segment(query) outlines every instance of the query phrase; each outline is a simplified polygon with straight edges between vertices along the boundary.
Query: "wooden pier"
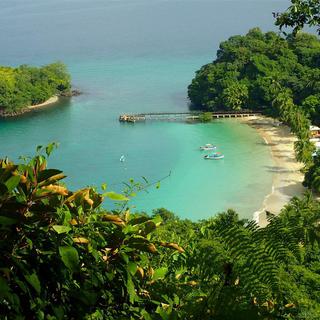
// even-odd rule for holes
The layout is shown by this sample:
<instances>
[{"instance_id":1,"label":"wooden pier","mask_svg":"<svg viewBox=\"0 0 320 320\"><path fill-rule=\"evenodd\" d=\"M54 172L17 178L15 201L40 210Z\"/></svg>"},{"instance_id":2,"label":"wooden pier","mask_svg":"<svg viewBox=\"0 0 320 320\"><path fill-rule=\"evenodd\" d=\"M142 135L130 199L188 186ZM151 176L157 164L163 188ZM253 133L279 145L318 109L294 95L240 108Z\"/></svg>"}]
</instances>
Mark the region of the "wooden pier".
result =
<instances>
[{"instance_id":1,"label":"wooden pier","mask_svg":"<svg viewBox=\"0 0 320 320\"><path fill-rule=\"evenodd\" d=\"M160 113L151 113L129 114L124 114L120 115L119 120L121 122L126 122L133 123L141 121L151 120L174 121L182 121L195 120L199 119L199 116L204 112L162 112ZM246 117L250 117L257 116L263 113L259 111L245 110L239 111L226 111L212 112L212 117L216 119L221 118L231 118Z\"/></svg>"}]
</instances>

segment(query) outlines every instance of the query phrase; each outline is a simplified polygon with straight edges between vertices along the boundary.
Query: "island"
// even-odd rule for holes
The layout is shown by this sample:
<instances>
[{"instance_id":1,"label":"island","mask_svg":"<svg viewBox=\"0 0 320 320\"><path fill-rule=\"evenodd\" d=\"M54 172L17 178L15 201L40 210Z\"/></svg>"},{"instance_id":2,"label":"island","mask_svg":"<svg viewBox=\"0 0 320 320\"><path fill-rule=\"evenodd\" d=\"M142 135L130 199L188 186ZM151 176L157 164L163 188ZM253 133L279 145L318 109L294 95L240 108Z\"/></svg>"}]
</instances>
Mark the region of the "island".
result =
<instances>
[{"instance_id":1,"label":"island","mask_svg":"<svg viewBox=\"0 0 320 320\"><path fill-rule=\"evenodd\" d=\"M16 67L12 67L0 66L0 117L16 116L29 111L35 108L56 102L59 96L69 96L77 93L78 92L71 89L71 77L67 70L66 66L61 62L55 62L44 66L38 67L23 65Z\"/></svg>"},{"instance_id":2,"label":"island","mask_svg":"<svg viewBox=\"0 0 320 320\"><path fill-rule=\"evenodd\" d=\"M188 94L193 108L211 111L220 110L263 109L268 115L279 116L279 110L274 103L275 98L284 92L313 122L320 124L320 60L319 55L320 41L315 35L300 33L295 36L291 34L285 38L274 32L263 33L259 28L253 28L245 35L236 35L221 43L217 53L217 58L211 63L205 65L198 70L188 89Z\"/></svg>"}]
</instances>

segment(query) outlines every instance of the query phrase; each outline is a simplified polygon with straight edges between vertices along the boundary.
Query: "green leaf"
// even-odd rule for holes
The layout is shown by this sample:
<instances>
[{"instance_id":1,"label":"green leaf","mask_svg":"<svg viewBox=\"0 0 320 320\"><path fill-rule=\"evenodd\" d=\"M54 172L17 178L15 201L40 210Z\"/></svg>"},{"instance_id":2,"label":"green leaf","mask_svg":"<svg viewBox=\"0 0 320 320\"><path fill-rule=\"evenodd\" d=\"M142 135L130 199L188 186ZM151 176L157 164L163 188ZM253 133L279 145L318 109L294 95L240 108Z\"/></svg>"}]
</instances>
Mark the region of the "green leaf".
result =
<instances>
[{"instance_id":1,"label":"green leaf","mask_svg":"<svg viewBox=\"0 0 320 320\"><path fill-rule=\"evenodd\" d=\"M137 265L133 262L130 261L127 266L127 268L131 275L134 275L136 273L137 269Z\"/></svg>"},{"instance_id":2,"label":"green leaf","mask_svg":"<svg viewBox=\"0 0 320 320\"><path fill-rule=\"evenodd\" d=\"M156 216L151 220L154 224L159 225L161 223L162 223L163 220L161 216L159 215Z\"/></svg>"},{"instance_id":3,"label":"green leaf","mask_svg":"<svg viewBox=\"0 0 320 320\"><path fill-rule=\"evenodd\" d=\"M45 169L47 170L43 170L39 172L38 178L38 182L41 182L48 179L49 178L58 174L62 173L62 171L61 170L53 169Z\"/></svg>"},{"instance_id":4,"label":"green leaf","mask_svg":"<svg viewBox=\"0 0 320 320\"><path fill-rule=\"evenodd\" d=\"M159 268L155 270L152 278L154 281L158 280L163 279L168 271L168 268L164 267L160 268Z\"/></svg>"},{"instance_id":5,"label":"green leaf","mask_svg":"<svg viewBox=\"0 0 320 320\"><path fill-rule=\"evenodd\" d=\"M142 176L142 179L146 182L144 183L149 184L149 182L146 177Z\"/></svg>"},{"instance_id":6,"label":"green leaf","mask_svg":"<svg viewBox=\"0 0 320 320\"><path fill-rule=\"evenodd\" d=\"M129 295L129 299L130 303L134 303L137 297L133 281L132 280L131 276L128 272L127 277L128 275L127 282L127 290Z\"/></svg>"},{"instance_id":7,"label":"green leaf","mask_svg":"<svg viewBox=\"0 0 320 320\"><path fill-rule=\"evenodd\" d=\"M111 192L107 192L102 195L105 197L107 197L111 199L111 200L120 201L127 201L130 199L125 196L121 194L118 194L112 191Z\"/></svg>"},{"instance_id":8,"label":"green leaf","mask_svg":"<svg viewBox=\"0 0 320 320\"><path fill-rule=\"evenodd\" d=\"M5 183L6 187L7 187L8 191L9 192L13 191L18 185L20 181L20 176L12 176L12 177L8 179Z\"/></svg>"},{"instance_id":9,"label":"green leaf","mask_svg":"<svg viewBox=\"0 0 320 320\"><path fill-rule=\"evenodd\" d=\"M28 291L28 289L26 283L17 279L15 279L16 284L17 284L24 293L27 293Z\"/></svg>"},{"instance_id":10,"label":"green leaf","mask_svg":"<svg viewBox=\"0 0 320 320\"><path fill-rule=\"evenodd\" d=\"M40 282L37 275L35 274L37 273L32 273L34 274L25 275L25 277L28 283L35 289L38 294L40 294L41 288Z\"/></svg>"},{"instance_id":11,"label":"green leaf","mask_svg":"<svg viewBox=\"0 0 320 320\"><path fill-rule=\"evenodd\" d=\"M179 305L180 301L179 296L176 294L174 294L174 303L175 305Z\"/></svg>"},{"instance_id":12,"label":"green leaf","mask_svg":"<svg viewBox=\"0 0 320 320\"><path fill-rule=\"evenodd\" d=\"M9 218L4 216L0 216L0 225L6 226L15 224L19 221L17 219Z\"/></svg>"},{"instance_id":13,"label":"green leaf","mask_svg":"<svg viewBox=\"0 0 320 320\"><path fill-rule=\"evenodd\" d=\"M66 233L70 231L72 229L68 226L60 225L55 225L51 227L59 234Z\"/></svg>"},{"instance_id":14,"label":"green leaf","mask_svg":"<svg viewBox=\"0 0 320 320\"><path fill-rule=\"evenodd\" d=\"M142 316L144 320L152 320L152 318L148 312L144 309L141 311L141 316Z\"/></svg>"},{"instance_id":15,"label":"green leaf","mask_svg":"<svg viewBox=\"0 0 320 320\"><path fill-rule=\"evenodd\" d=\"M156 224L152 221L148 221L144 223L143 235L145 235L145 236L152 232L156 229Z\"/></svg>"},{"instance_id":16,"label":"green leaf","mask_svg":"<svg viewBox=\"0 0 320 320\"><path fill-rule=\"evenodd\" d=\"M58 305L59 306L54 307L56 306L52 306L52 308L56 318L58 319L56 320L62 320L64 317L64 309L63 307Z\"/></svg>"},{"instance_id":17,"label":"green leaf","mask_svg":"<svg viewBox=\"0 0 320 320\"><path fill-rule=\"evenodd\" d=\"M162 320L169 320L169 316L165 310L159 306L158 306L156 310L156 314L157 312L161 317Z\"/></svg>"},{"instance_id":18,"label":"green leaf","mask_svg":"<svg viewBox=\"0 0 320 320\"><path fill-rule=\"evenodd\" d=\"M9 295L10 289L8 285L6 280L4 278L0 277L0 297L7 297L5 296Z\"/></svg>"},{"instance_id":19,"label":"green leaf","mask_svg":"<svg viewBox=\"0 0 320 320\"><path fill-rule=\"evenodd\" d=\"M72 271L77 271L79 266L79 257L78 253L76 249L70 246L60 246L59 248L59 252L62 260L66 267Z\"/></svg>"},{"instance_id":20,"label":"green leaf","mask_svg":"<svg viewBox=\"0 0 320 320\"><path fill-rule=\"evenodd\" d=\"M206 226L202 226L200 229L201 234L204 235L205 235L205 233L207 229L207 227Z\"/></svg>"},{"instance_id":21,"label":"green leaf","mask_svg":"<svg viewBox=\"0 0 320 320\"><path fill-rule=\"evenodd\" d=\"M124 261L128 264L129 263L129 259L128 255L123 252L120 252L120 255Z\"/></svg>"},{"instance_id":22,"label":"green leaf","mask_svg":"<svg viewBox=\"0 0 320 320\"><path fill-rule=\"evenodd\" d=\"M104 183L101 185L101 189L105 191L107 189L107 185L108 184Z\"/></svg>"},{"instance_id":23,"label":"green leaf","mask_svg":"<svg viewBox=\"0 0 320 320\"><path fill-rule=\"evenodd\" d=\"M55 143L51 143L47 145L45 149L45 151L48 157L50 155L52 151L55 146Z\"/></svg>"},{"instance_id":24,"label":"green leaf","mask_svg":"<svg viewBox=\"0 0 320 320\"><path fill-rule=\"evenodd\" d=\"M36 148L37 153L38 152L42 150L41 149L44 147L42 145L38 145Z\"/></svg>"}]
</instances>

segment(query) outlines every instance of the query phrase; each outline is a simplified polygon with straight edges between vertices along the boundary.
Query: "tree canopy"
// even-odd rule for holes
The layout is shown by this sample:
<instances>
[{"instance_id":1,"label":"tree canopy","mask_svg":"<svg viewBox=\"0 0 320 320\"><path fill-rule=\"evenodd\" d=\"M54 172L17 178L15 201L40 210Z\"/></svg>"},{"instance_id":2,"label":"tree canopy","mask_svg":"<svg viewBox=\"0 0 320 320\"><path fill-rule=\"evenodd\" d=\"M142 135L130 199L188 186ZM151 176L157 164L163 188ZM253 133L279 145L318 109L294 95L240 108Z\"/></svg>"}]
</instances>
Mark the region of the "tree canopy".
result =
<instances>
[{"instance_id":1,"label":"tree canopy","mask_svg":"<svg viewBox=\"0 0 320 320\"><path fill-rule=\"evenodd\" d=\"M276 14L276 23L281 29L284 27L293 27L293 32L296 33L300 30L306 25L313 27L313 26L317 28L317 31L320 35L320 4L319 0L291 0L292 5L283 13L279 14Z\"/></svg>"},{"instance_id":2,"label":"tree canopy","mask_svg":"<svg viewBox=\"0 0 320 320\"><path fill-rule=\"evenodd\" d=\"M291 35L284 38L273 32L264 33L258 28L253 28L244 36L233 36L220 44L216 60L202 67L197 73L188 88L188 95L193 106L200 109L209 110L227 109L238 110L242 108L251 109L264 109L271 114L277 112L272 105L280 89L287 89L288 95L294 103L300 106L311 119L318 121L319 116L320 66L320 42L317 37L313 35L300 33L295 36Z\"/></svg>"},{"instance_id":3,"label":"tree canopy","mask_svg":"<svg viewBox=\"0 0 320 320\"><path fill-rule=\"evenodd\" d=\"M70 92L71 86L71 78L64 64L60 62L56 62L42 67L33 67L25 65L22 65L16 68L6 67L0 67L0 108L6 113L15 112L28 106L42 103L44 102L54 95L58 95Z\"/></svg>"}]
</instances>

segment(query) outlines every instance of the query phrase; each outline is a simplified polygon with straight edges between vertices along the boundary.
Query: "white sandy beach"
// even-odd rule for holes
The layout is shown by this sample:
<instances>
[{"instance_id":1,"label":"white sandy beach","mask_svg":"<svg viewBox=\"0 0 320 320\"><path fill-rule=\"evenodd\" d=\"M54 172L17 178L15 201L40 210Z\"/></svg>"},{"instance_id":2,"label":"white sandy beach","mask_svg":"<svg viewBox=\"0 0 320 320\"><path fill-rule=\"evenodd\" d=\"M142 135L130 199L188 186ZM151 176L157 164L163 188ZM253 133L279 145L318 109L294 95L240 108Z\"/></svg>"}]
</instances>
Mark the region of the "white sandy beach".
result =
<instances>
[{"instance_id":1,"label":"white sandy beach","mask_svg":"<svg viewBox=\"0 0 320 320\"><path fill-rule=\"evenodd\" d=\"M19 116L25 113L29 112L33 110L42 108L46 107L55 103L59 100L59 97L57 96L53 96L46 101L40 104L28 106L20 109L16 111L12 112L6 112L6 110L4 109L0 109L0 117L5 117L3 118L10 117L14 117Z\"/></svg>"},{"instance_id":2,"label":"white sandy beach","mask_svg":"<svg viewBox=\"0 0 320 320\"><path fill-rule=\"evenodd\" d=\"M44 102L40 104L29 106L26 108L30 110L36 109L50 105L57 102L59 99L59 97L58 96L54 96L50 98Z\"/></svg>"},{"instance_id":3,"label":"white sandy beach","mask_svg":"<svg viewBox=\"0 0 320 320\"><path fill-rule=\"evenodd\" d=\"M262 207L259 211L254 214L254 219L258 222L260 226L264 226L267 224L266 215L266 211L276 214L278 214L284 205L288 203L292 197L300 195L306 190L302 185L303 175L300 171L302 164L296 161L294 151L294 141L296 141L296 137L292 134L287 126L283 125L277 125L278 121L271 118L263 117L253 117L251 118L243 118L240 120L257 129L270 149L273 159L274 165L271 169L273 172L273 184L269 194L265 198Z\"/></svg>"}]
</instances>

